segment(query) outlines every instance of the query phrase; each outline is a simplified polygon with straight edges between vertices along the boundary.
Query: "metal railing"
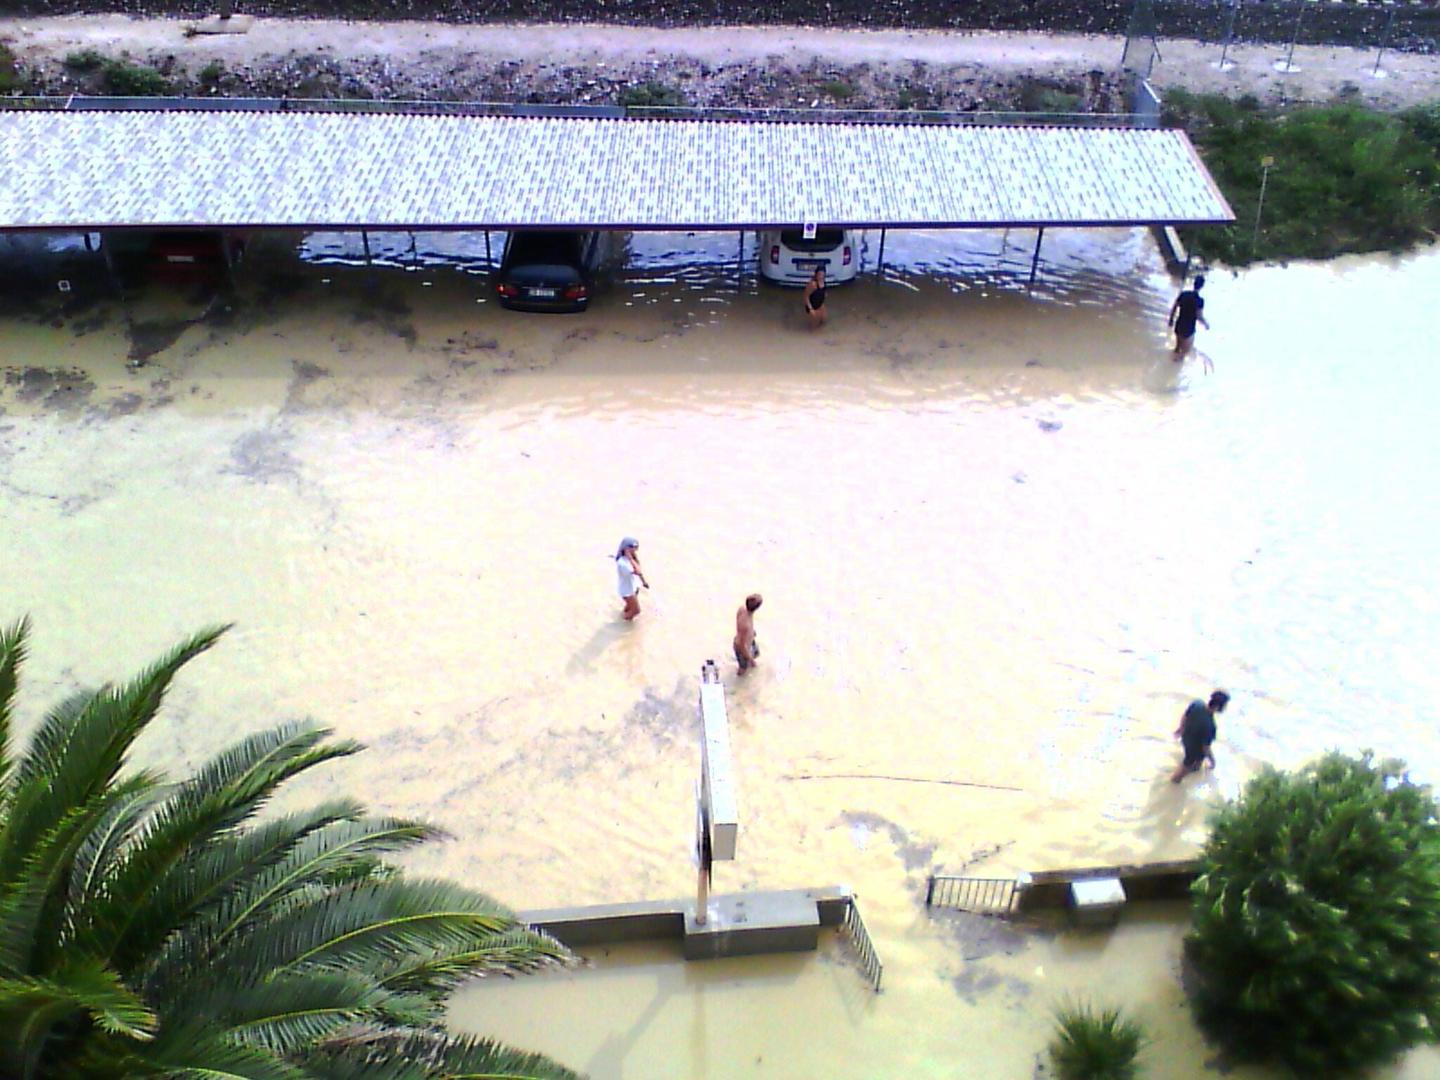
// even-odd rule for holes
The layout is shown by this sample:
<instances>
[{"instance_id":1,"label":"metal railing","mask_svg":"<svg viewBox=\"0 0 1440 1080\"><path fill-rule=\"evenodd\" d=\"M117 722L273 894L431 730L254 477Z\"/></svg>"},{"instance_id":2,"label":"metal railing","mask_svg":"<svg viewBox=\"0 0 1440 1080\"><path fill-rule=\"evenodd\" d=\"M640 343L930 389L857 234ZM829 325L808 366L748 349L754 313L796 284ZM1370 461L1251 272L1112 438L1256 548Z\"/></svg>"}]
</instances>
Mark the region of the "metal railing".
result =
<instances>
[{"instance_id":1,"label":"metal railing","mask_svg":"<svg viewBox=\"0 0 1440 1080\"><path fill-rule=\"evenodd\" d=\"M952 908L985 915L1008 916L1014 912L1018 893L1018 882L1012 878L998 879L940 875L929 876L925 903L927 907L937 906Z\"/></svg>"},{"instance_id":2,"label":"metal railing","mask_svg":"<svg viewBox=\"0 0 1440 1080\"><path fill-rule=\"evenodd\" d=\"M852 897L847 906L841 929L856 952L863 973L875 992L880 992L883 973L883 967L859 911L856 899Z\"/></svg>"}]
</instances>

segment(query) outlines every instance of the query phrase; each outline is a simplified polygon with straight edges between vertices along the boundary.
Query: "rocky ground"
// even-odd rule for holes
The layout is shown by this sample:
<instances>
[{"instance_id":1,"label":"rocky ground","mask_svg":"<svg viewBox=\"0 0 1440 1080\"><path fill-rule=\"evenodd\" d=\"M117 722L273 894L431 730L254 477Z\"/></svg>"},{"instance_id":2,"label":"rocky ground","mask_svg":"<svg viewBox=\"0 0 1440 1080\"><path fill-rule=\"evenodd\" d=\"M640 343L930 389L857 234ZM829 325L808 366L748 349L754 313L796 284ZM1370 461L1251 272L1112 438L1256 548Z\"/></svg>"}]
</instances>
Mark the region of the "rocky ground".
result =
<instances>
[{"instance_id":1,"label":"rocky ground","mask_svg":"<svg viewBox=\"0 0 1440 1080\"><path fill-rule=\"evenodd\" d=\"M607 104L682 104L702 106L1062 111L1123 109L1122 39L1108 36L759 28L673 29L559 25L485 26L414 22L378 23L259 18L245 21L246 33L190 34L191 21L110 16L0 19L0 39L14 55L19 88L35 93L117 93L106 59L153 66L166 76L169 92L224 95ZM1238 44L1227 53L1234 65L1221 71L1219 45L1161 38L1151 77L1157 86L1253 95L1274 103L1354 97L1388 109L1434 99L1440 82L1440 57L1388 52L1378 78L1373 50L1302 46L1295 53L1295 72L1277 72L1285 47Z\"/></svg>"}]
</instances>

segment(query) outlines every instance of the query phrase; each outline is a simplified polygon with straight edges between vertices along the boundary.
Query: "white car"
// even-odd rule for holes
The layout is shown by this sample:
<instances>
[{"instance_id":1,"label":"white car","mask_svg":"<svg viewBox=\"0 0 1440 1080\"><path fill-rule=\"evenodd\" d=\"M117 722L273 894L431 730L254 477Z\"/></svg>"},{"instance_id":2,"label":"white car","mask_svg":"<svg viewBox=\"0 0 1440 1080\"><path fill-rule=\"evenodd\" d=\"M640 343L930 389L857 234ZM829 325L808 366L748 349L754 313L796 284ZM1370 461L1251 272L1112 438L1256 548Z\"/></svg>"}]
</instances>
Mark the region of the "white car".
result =
<instances>
[{"instance_id":1,"label":"white car","mask_svg":"<svg viewBox=\"0 0 1440 1080\"><path fill-rule=\"evenodd\" d=\"M801 228L760 232L759 260L761 276L781 284L800 286L807 284L816 269L824 267L828 286L850 281L858 274L860 250L857 233L851 230L831 227L819 227L813 239L806 239Z\"/></svg>"}]
</instances>

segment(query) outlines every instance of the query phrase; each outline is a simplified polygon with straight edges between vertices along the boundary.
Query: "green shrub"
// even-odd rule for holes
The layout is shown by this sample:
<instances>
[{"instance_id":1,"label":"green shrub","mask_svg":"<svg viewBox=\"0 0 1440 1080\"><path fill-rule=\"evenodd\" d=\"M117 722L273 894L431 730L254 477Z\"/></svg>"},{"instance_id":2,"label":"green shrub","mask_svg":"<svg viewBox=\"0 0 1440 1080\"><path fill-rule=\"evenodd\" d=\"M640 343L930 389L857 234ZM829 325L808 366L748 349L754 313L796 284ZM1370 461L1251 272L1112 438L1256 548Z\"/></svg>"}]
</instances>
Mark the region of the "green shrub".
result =
<instances>
[{"instance_id":1,"label":"green shrub","mask_svg":"<svg viewBox=\"0 0 1440 1080\"><path fill-rule=\"evenodd\" d=\"M1109 1008L1097 1012L1090 1004L1062 1006L1055 1014L1056 1030L1048 1048L1051 1061L1059 1080L1131 1080L1139 1075L1136 1058L1145 1042L1144 1031L1138 1023L1122 1017L1119 1009Z\"/></svg>"},{"instance_id":2,"label":"green shrub","mask_svg":"<svg viewBox=\"0 0 1440 1080\"><path fill-rule=\"evenodd\" d=\"M1241 1059L1279 1059L1303 1076L1333 1076L1383 1062L1440 1032L1440 827L1430 789L1410 783L1400 763L1332 754L1290 775L1268 768L1216 814L1193 891L1193 925L1186 951L1196 976L1191 990L1202 1027Z\"/></svg>"},{"instance_id":3,"label":"green shrub","mask_svg":"<svg viewBox=\"0 0 1440 1080\"><path fill-rule=\"evenodd\" d=\"M203 67L198 74L198 81L205 86L213 86L218 83L225 73L224 65L218 61L212 61Z\"/></svg>"},{"instance_id":4,"label":"green shrub","mask_svg":"<svg viewBox=\"0 0 1440 1080\"><path fill-rule=\"evenodd\" d=\"M15 58L10 48L4 43L0 41L0 93L7 94L20 88L21 80Z\"/></svg>"},{"instance_id":5,"label":"green shrub","mask_svg":"<svg viewBox=\"0 0 1440 1080\"><path fill-rule=\"evenodd\" d=\"M1019 105L1020 111L1042 113L1074 113L1080 111L1082 100L1082 95L1060 85L1034 79L1025 79L1020 87Z\"/></svg>"},{"instance_id":6,"label":"green shrub","mask_svg":"<svg viewBox=\"0 0 1440 1080\"><path fill-rule=\"evenodd\" d=\"M1432 236L1440 225L1440 157L1421 109L1401 118L1349 104L1304 108L1283 114L1267 113L1221 97L1171 93L1165 102L1164 121L1188 129L1238 218L1234 226L1189 229L1183 232L1187 243L1203 260L1241 266L1255 260L1328 257L1342 253L1405 249ZM1255 227L1265 157L1272 157L1258 235Z\"/></svg>"},{"instance_id":7,"label":"green shrub","mask_svg":"<svg viewBox=\"0 0 1440 1080\"><path fill-rule=\"evenodd\" d=\"M1440 101L1432 104L1412 108L1402 113L1400 119L1410 133L1430 148L1431 152L1440 155Z\"/></svg>"},{"instance_id":8,"label":"green shrub","mask_svg":"<svg viewBox=\"0 0 1440 1080\"><path fill-rule=\"evenodd\" d=\"M851 84L842 80L830 80L821 84L820 91L833 100L842 102L850 100L856 93L855 87Z\"/></svg>"},{"instance_id":9,"label":"green shrub","mask_svg":"<svg viewBox=\"0 0 1440 1080\"><path fill-rule=\"evenodd\" d=\"M684 107L687 102L682 92L675 87L653 82L627 87L619 93L618 103L625 107Z\"/></svg>"},{"instance_id":10,"label":"green shrub","mask_svg":"<svg viewBox=\"0 0 1440 1080\"><path fill-rule=\"evenodd\" d=\"M103 70L103 83L106 93L118 96L164 96L171 92L170 84L163 74L151 67L131 63L123 58L106 61Z\"/></svg>"},{"instance_id":11,"label":"green shrub","mask_svg":"<svg viewBox=\"0 0 1440 1080\"><path fill-rule=\"evenodd\" d=\"M106 62L105 55L94 49L84 49L71 52L66 55L63 61L64 66L69 70L78 73L89 73L100 69Z\"/></svg>"}]
</instances>

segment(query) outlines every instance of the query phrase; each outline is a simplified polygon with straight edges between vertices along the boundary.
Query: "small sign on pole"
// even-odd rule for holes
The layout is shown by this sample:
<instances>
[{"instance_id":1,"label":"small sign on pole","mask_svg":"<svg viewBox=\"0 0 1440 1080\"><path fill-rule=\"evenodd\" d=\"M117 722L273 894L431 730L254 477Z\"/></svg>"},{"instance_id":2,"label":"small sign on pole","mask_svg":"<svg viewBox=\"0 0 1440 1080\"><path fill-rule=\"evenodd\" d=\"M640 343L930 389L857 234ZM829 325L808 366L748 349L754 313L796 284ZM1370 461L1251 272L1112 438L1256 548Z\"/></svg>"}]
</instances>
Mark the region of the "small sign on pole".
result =
<instances>
[{"instance_id":1,"label":"small sign on pole","mask_svg":"<svg viewBox=\"0 0 1440 1080\"><path fill-rule=\"evenodd\" d=\"M818 230L818 223L806 221L803 225L803 238L806 240L815 240Z\"/></svg>"}]
</instances>

